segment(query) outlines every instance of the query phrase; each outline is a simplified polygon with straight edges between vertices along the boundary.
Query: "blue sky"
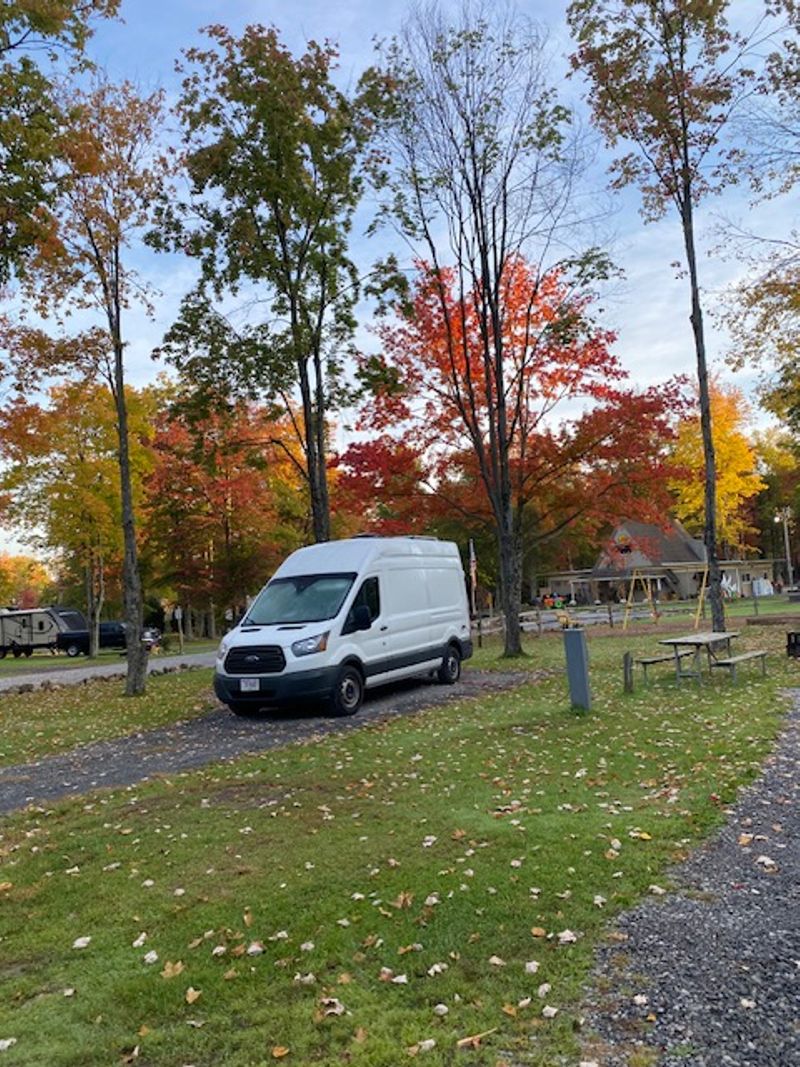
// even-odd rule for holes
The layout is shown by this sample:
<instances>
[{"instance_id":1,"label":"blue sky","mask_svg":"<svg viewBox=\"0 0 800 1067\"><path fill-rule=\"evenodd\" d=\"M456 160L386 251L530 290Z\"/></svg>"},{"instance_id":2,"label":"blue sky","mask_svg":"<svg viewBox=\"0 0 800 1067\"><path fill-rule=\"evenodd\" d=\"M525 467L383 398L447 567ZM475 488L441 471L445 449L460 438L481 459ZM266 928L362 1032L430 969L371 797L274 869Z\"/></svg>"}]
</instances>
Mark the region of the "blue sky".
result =
<instances>
[{"instance_id":1,"label":"blue sky","mask_svg":"<svg viewBox=\"0 0 800 1067\"><path fill-rule=\"evenodd\" d=\"M383 0L381 4L360 0L337 5L314 0L223 0L122 0L122 22L102 24L90 45L91 56L114 78L129 77L146 91L162 86L173 97L180 83L173 66L181 50L202 39L198 28L219 21L236 31L253 22L276 25L284 41L296 52L310 39L331 39L340 46L342 79L353 83L373 58L373 39L397 31L409 6L406 0ZM675 279L671 263L682 258L679 226L674 216L656 225L645 225L638 214L638 195L632 190L619 200L608 228L613 232L612 258L625 270L625 280L604 297L608 324L619 333L617 350L633 378L641 384L664 378L677 371L692 372L695 363L688 319L688 294L686 282ZM148 354L169 324L180 297L192 282L192 267L183 260L154 256L146 269L162 292L154 322L132 313L128 330L132 379L140 385L157 371ZM522 10L548 27L556 56L563 56L569 48L564 0L542 0L521 5ZM738 273L734 262L704 257L700 264L710 312L717 302L715 294ZM699 245L701 254L713 244L710 229L713 213L724 209L733 217L746 211L742 193L734 193L726 204L712 200L699 215ZM720 359L728 339L713 326L711 314L707 316L710 356ZM362 239L355 250L366 264L375 252ZM736 379L745 389L752 387L753 373L744 372ZM571 81L564 86L567 97L577 100L579 87ZM605 174L599 164L595 178L599 190L605 187Z\"/></svg>"}]
</instances>

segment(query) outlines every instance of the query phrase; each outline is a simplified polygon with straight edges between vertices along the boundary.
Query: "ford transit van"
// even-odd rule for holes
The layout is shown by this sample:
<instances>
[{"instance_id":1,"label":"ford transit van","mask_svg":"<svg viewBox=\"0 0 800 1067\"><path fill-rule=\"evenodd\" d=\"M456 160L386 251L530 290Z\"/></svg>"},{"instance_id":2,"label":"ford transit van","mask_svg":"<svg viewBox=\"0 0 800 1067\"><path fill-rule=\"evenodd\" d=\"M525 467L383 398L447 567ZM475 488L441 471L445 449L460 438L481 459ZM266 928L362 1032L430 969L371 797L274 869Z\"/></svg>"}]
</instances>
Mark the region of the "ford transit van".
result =
<instances>
[{"instance_id":1,"label":"ford transit van","mask_svg":"<svg viewBox=\"0 0 800 1067\"><path fill-rule=\"evenodd\" d=\"M365 689L415 675L436 675L443 684L453 684L459 680L462 661L472 655L466 584L457 545L427 537L361 537L307 546L289 556L251 605L241 622L222 639L217 655L214 684L217 696L237 714L300 700L325 700L332 715L353 715L361 705Z\"/></svg>"}]
</instances>

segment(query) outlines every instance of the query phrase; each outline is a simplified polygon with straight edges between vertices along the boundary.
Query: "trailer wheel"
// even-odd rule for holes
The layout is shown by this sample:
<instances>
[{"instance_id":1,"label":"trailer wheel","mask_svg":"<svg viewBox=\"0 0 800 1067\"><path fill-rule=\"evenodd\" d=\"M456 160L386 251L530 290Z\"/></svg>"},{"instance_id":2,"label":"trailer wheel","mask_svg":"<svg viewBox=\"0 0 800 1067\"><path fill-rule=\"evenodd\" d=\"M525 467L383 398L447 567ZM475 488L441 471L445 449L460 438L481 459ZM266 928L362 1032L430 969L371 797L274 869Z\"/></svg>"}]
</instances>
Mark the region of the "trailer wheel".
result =
<instances>
[{"instance_id":1,"label":"trailer wheel","mask_svg":"<svg viewBox=\"0 0 800 1067\"><path fill-rule=\"evenodd\" d=\"M33 649L32 647L27 647L23 650L24 652L24 656L29 657L32 655Z\"/></svg>"},{"instance_id":2,"label":"trailer wheel","mask_svg":"<svg viewBox=\"0 0 800 1067\"><path fill-rule=\"evenodd\" d=\"M12 646L12 652L15 659L21 657L23 651L21 647L16 644Z\"/></svg>"},{"instance_id":3,"label":"trailer wheel","mask_svg":"<svg viewBox=\"0 0 800 1067\"><path fill-rule=\"evenodd\" d=\"M4 659L6 657L8 649L4 647L0 649L0 659Z\"/></svg>"}]
</instances>

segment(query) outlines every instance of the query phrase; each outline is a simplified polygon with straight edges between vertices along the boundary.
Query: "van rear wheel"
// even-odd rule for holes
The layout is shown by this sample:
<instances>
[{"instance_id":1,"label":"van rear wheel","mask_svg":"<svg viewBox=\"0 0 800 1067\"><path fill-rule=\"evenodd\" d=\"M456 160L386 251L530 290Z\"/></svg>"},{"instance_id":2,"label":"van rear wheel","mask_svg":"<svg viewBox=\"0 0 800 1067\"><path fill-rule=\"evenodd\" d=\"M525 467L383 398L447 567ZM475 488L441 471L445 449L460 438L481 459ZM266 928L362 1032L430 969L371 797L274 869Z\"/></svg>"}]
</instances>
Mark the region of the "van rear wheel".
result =
<instances>
[{"instance_id":1,"label":"van rear wheel","mask_svg":"<svg viewBox=\"0 0 800 1067\"><path fill-rule=\"evenodd\" d=\"M437 677L440 683L449 685L453 685L460 679L461 671L461 656L457 647L453 645L449 645L441 664L437 672Z\"/></svg>"},{"instance_id":2,"label":"van rear wheel","mask_svg":"<svg viewBox=\"0 0 800 1067\"><path fill-rule=\"evenodd\" d=\"M351 666L344 666L340 671L328 702L328 709L331 715L339 717L351 716L357 713L363 701L364 691L364 680L358 669Z\"/></svg>"}]
</instances>

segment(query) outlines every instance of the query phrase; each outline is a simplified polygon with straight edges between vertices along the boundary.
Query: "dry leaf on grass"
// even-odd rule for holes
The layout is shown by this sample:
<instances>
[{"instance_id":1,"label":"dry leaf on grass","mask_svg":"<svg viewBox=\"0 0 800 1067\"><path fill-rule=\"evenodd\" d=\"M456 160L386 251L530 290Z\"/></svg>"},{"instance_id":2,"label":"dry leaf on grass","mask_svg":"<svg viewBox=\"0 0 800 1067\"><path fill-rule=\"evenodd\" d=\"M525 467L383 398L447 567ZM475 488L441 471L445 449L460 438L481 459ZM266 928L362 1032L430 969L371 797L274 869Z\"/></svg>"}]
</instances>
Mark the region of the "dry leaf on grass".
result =
<instances>
[{"instance_id":1,"label":"dry leaf on grass","mask_svg":"<svg viewBox=\"0 0 800 1067\"><path fill-rule=\"evenodd\" d=\"M472 1048L476 1049L480 1047L481 1040L497 1031L497 1026L492 1029L457 1040L456 1047L460 1049Z\"/></svg>"}]
</instances>

